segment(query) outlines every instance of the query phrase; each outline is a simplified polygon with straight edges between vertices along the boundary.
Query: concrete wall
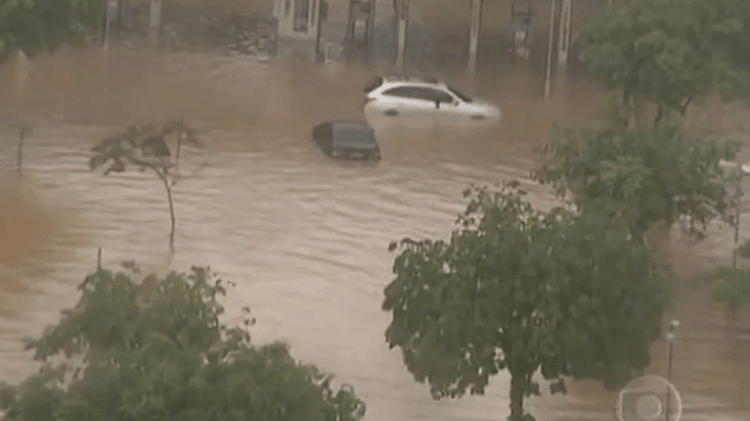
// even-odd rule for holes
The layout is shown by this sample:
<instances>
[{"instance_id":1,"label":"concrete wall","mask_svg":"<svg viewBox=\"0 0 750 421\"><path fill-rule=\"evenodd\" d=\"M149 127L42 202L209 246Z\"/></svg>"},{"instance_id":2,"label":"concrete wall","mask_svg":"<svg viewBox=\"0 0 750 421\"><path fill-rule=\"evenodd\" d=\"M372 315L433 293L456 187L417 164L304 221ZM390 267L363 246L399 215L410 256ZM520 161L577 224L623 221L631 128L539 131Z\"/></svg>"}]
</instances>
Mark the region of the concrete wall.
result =
<instances>
[{"instance_id":1,"label":"concrete wall","mask_svg":"<svg viewBox=\"0 0 750 421\"><path fill-rule=\"evenodd\" d=\"M467 64L470 20L470 0L410 0L410 15L406 63L408 69L419 69L428 71L432 68L461 67ZM478 55L478 66L492 67L509 60L510 18L511 0L484 0ZM395 56L395 14L393 0L375 0L375 24L373 48L373 58L376 62L393 63ZM534 66L542 69L546 56L547 30L551 0L532 0L536 29L534 36L536 48L532 48L532 61ZM329 0L328 21L323 29L323 37L336 42L343 41L349 5L349 0ZM165 0L165 4L204 5L208 4L219 5L238 11L272 11L274 0ZM576 30L589 16L607 7L607 0L573 0L574 38ZM612 0L615 4L627 0ZM145 0L132 0L137 2Z\"/></svg>"}]
</instances>

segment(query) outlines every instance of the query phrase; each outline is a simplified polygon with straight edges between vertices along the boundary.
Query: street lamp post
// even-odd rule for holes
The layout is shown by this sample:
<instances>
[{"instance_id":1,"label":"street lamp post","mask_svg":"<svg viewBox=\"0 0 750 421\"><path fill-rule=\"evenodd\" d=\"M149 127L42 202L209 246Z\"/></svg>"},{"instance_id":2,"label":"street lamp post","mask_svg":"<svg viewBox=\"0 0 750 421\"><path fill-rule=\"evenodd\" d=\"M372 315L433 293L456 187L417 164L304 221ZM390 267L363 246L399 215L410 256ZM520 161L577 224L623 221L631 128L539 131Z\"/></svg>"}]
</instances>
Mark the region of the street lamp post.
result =
<instances>
[{"instance_id":1,"label":"street lamp post","mask_svg":"<svg viewBox=\"0 0 750 421\"><path fill-rule=\"evenodd\" d=\"M722 161L719 162L722 169L734 172L735 192L734 196L735 204L733 219L734 237L734 246L732 256L732 267L736 269L737 265L737 249L739 241L740 227L740 217L742 212L741 199L743 195L742 184L744 177L750 175L750 164L744 164L737 162Z\"/></svg>"},{"instance_id":2,"label":"street lamp post","mask_svg":"<svg viewBox=\"0 0 750 421\"><path fill-rule=\"evenodd\" d=\"M118 4L116 0L109 0L107 3L106 17L105 22L105 29L103 45L103 49L105 53L108 52L110 43L110 35L112 23L117 17L118 9Z\"/></svg>"},{"instance_id":3,"label":"street lamp post","mask_svg":"<svg viewBox=\"0 0 750 421\"><path fill-rule=\"evenodd\" d=\"M666 336L668 343L668 357L667 380L671 386L671 376L673 357L673 348L674 342L679 324L679 320L673 320L670 324ZM665 417L665 421L669 421L670 417L670 404L672 391L670 386L668 384L667 391L666 402Z\"/></svg>"},{"instance_id":4,"label":"street lamp post","mask_svg":"<svg viewBox=\"0 0 750 421\"><path fill-rule=\"evenodd\" d=\"M735 225L734 240L734 247L732 259L732 265L735 270L737 266L738 245L740 230L741 202L741 198L743 194L742 189L742 182L745 176L750 175L750 168L746 165L742 165L738 163L737 166L737 182L735 198L735 216L734 221Z\"/></svg>"}]
</instances>

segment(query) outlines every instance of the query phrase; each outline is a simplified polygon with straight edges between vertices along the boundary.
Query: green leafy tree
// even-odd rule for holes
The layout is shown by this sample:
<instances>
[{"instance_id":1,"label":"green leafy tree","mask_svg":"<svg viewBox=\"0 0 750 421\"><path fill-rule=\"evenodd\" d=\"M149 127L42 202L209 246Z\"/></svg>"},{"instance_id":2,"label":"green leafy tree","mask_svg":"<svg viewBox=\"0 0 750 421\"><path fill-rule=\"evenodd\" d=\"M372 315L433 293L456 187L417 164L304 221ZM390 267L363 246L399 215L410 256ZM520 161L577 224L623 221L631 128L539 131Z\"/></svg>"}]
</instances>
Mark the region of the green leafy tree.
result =
<instances>
[{"instance_id":1,"label":"green leafy tree","mask_svg":"<svg viewBox=\"0 0 750 421\"><path fill-rule=\"evenodd\" d=\"M239 326L229 326L220 321L225 309L218 300L226 294L226 284L210 273L208 268L192 268L189 273L171 273L160 279L151 274L141 283L137 267L130 262L124 271L99 270L87 277L81 286L81 298L75 308L64 311L58 323L47 328L40 338L27 341L27 349L33 350L35 359L44 362L43 368L16 387L0 386L0 400L6 421L155 420L189 420L358 421L364 416L365 407L348 384L334 390L332 376L320 372L315 366L302 364L292 357L289 347L280 341L261 346L251 344L249 328L254 322L245 308L245 322Z\"/></svg>"},{"instance_id":2,"label":"green leafy tree","mask_svg":"<svg viewBox=\"0 0 750 421\"><path fill-rule=\"evenodd\" d=\"M734 200L726 189L727 177L720 165L720 160L734 160L740 146L734 142L690 136L676 123L645 127L627 127L627 115L614 112L604 118L584 126L558 126L541 152L542 158L533 176L539 182L552 185L559 196L570 195L579 208L597 209L626 220L636 238L640 238L659 222L670 227L683 216L690 220L689 233L699 236L713 217L722 216Z\"/></svg>"},{"instance_id":3,"label":"green leafy tree","mask_svg":"<svg viewBox=\"0 0 750 421\"><path fill-rule=\"evenodd\" d=\"M90 158L89 166L92 171L105 167L104 175L126 171L128 167L137 167L140 171L151 170L163 184L166 192L169 207L170 223L170 234L169 238L170 250L174 251L174 241L176 222L172 192L178 178L177 172L181 148L183 143L198 147L202 146L194 131L181 120L172 120L159 125L131 126L126 131L105 139L93 149L94 155ZM172 153L169 143L174 143L176 151ZM170 142L171 138L175 138L175 142Z\"/></svg>"},{"instance_id":4,"label":"green leafy tree","mask_svg":"<svg viewBox=\"0 0 750 421\"><path fill-rule=\"evenodd\" d=\"M539 371L550 384L551 393L565 392L564 378L568 376L601 379L608 389L622 385L649 364L649 347L659 335L661 318L667 301L667 291L663 269L645 244L629 241L626 225L603 214L586 214L579 216L567 209L559 208L546 212L533 209L514 182L499 191L473 188L465 192L470 201L449 241L407 239L391 244L391 250L401 249L394 263L395 278L386 288L382 309L391 313L392 320L385 334L390 347L400 347L407 368L419 382L429 382L434 399L460 397L466 393L483 394L490 377L507 370L511 377L509 421L534 420L524 409L524 397L540 394L540 387L531 377Z\"/></svg>"},{"instance_id":5,"label":"green leafy tree","mask_svg":"<svg viewBox=\"0 0 750 421\"><path fill-rule=\"evenodd\" d=\"M685 115L689 106L695 99L719 91L727 97L746 97L750 92L750 51L748 35L750 28L750 2L743 0L685 0L675 1L653 0L631 0L588 21L582 31L580 38L581 56L595 74L601 77L609 88L622 90L625 105L643 100L657 105L656 124L669 110Z\"/></svg>"},{"instance_id":6,"label":"green leafy tree","mask_svg":"<svg viewBox=\"0 0 750 421\"><path fill-rule=\"evenodd\" d=\"M97 24L103 2L99 0L3 0L0 4L0 64L15 52L20 51L30 57L42 52L53 52L65 43L81 43Z\"/></svg>"}]
</instances>

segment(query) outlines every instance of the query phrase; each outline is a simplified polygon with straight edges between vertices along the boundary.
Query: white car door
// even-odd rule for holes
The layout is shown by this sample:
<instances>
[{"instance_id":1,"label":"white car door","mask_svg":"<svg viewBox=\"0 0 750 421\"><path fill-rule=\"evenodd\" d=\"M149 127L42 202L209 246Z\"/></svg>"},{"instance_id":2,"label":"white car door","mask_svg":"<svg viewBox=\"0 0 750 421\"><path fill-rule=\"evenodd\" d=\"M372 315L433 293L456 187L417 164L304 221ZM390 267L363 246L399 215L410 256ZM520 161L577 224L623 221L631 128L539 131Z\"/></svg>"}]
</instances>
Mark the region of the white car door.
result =
<instances>
[{"instance_id":1,"label":"white car door","mask_svg":"<svg viewBox=\"0 0 750 421\"><path fill-rule=\"evenodd\" d=\"M472 115L475 114L474 109L468 104L464 102L457 98L455 98L452 102L444 107L442 107L446 113L450 118L465 119L471 118Z\"/></svg>"},{"instance_id":2,"label":"white car door","mask_svg":"<svg viewBox=\"0 0 750 421\"><path fill-rule=\"evenodd\" d=\"M467 118L470 112L467 108L466 104L457 97L446 90L442 89L430 88L430 94L433 98L434 112L435 117L439 119L457 119Z\"/></svg>"},{"instance_id":3,"label":"white car door","mask_svg":"<svg viewBox=\"0 0 750 421\"><path fill-rule=\"evenodd\" d=\"M477 108L472 102L470 98L450 88L445 88L445 93L451 96L453 100L449 106L445 107L445 109L457 118L471 118L477 114Z\"/></svg>"},{"instance_id":4,"label":"white car door","mask_svg":"<svg viewBox=\"0 0 750 421\"><path fill-rule=\"evenodd\" d=\"M379 110L384 114L389 116L402 115L408 117L415 117L422 116L431 109L429 108L434 106L434 104L422 98L416 90L416 88L406 86L402 86L389 89L383 92L377 104Z\"/></svg>"}]
</instances>

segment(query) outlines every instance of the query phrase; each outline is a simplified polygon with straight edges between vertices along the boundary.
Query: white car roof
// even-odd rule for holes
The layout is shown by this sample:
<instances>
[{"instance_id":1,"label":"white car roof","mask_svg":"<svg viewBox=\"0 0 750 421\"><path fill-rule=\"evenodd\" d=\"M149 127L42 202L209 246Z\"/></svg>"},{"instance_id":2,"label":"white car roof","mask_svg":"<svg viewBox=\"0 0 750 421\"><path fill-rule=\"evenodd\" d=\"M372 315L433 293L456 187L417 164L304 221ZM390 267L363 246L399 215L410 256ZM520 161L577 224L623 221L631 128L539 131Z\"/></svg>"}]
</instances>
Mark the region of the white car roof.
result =
<instances>
[{"instance_id":1,"label":"white car roof","mask_svg":"<svg viewBox=\"0 0 750 421\"><path fill-rule=\"evenodd\" d=\"M432 85L433 86L445 86L445 83L434 78L415 76L387 76L383 78L383 85L406 84Z\"/></svg>"}]
</instances>

